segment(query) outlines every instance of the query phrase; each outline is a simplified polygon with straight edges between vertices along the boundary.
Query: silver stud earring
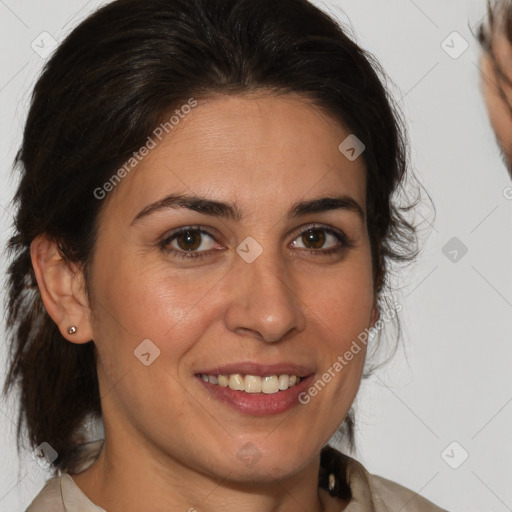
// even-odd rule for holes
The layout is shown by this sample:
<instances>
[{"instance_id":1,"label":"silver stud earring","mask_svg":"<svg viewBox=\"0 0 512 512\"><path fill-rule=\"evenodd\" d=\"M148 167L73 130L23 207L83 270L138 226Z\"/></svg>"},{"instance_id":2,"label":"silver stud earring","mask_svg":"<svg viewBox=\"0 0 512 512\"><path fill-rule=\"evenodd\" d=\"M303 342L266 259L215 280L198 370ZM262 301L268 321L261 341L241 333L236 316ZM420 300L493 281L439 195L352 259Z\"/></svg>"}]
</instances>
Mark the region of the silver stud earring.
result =
<instances>
[{"instance_id":1,"label":"silver stud earring","mask_svg":"<svg viewBox=\"0 0 512 512\"><path fill-rule=\"evenodd\" d=\"M73 334L77 332L77 327L75 326L69 326L67 330L68 334Z\"/></svg>"},{"instance_id":2,"label":"silver stud earring","mask_svg":"<svg viewBox=\"0 0 512 512\"><path fill-rule=\"evenodd\" d=\"M332 472L331 474L330 472L329 477L328 489L332 496L335 487L336 481L335 475Z\"/></svg>"}]
</instances>

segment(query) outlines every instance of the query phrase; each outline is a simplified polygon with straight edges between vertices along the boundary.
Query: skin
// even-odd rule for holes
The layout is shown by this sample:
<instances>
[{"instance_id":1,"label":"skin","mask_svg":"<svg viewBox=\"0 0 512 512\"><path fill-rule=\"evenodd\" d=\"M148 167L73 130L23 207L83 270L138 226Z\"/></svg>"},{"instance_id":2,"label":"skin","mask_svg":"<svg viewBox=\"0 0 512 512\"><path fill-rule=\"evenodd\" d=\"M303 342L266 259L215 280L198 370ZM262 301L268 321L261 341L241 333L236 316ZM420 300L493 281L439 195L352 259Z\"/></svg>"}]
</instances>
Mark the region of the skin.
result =
<instances>
[{"instance_id":1,"label":"skin","mask_svg":"<svg viewBox=\"0 0 512 512\"><path fill-rule=\"evenodd\" d=\"M298 405L284 413L261 417L247 416L210 397L194 374L204 368L238 361L310 363L318 379L364 330L377 321L369 239L365 221L357 212L342 208L289 220L286 216L293 203L340 193L352 197L365 213L366 178L363 158L350 162L337 148L350 132L302 97L254 94L247 96L220 96L201 101L108 196L98 222L100 227L92 265L90 303L85 295L82 269L64 262L55 245L41 236L32 243L32 260L45 306L69 343L95 342L106 443L97 461L86 471L72 477L91 501L110 512L147 510L250 511L265 512L307 510L313 512L343 510L347 505L317 487L320 451L343 421L358 391L366 353L364 347L308 405ZM239 221L201 214L184 208L161 210L130 225L142 208L172 193L191 193L226 202L236 202L244 217ZM175 259L158 245L173 229L198 224L215 238L204 236L198 250L212 253L197 261ZM325 241L317 247L300 234L313 223L343 231L354 244L333 256L320 253L341 243L324 231ZM250 265L236 253L237 246L249 235L263 247L263 253ZM150 366L144 366L132 352L145 339L150 339L162 353ZM256 446L262 458L250 468L236 454L249 441ZM75 335L66 334L69 324L79 327ZM167 246L181 250L177 239Z\"/></svg>"},{"instance_id":2,"label":"skin","mask_svg":"<svg viewBox=\"0 0 512 512\"><path fill-rule=\"evenodd\" d=\"M509 173L512 178L512 116L510 108L512 104L512 86L500 76L493 60L487 53L481 57L481 87L492 127ZM493 48L498 66L512 84L512 47L505 36L497 30L493 38ZM504 93L506 101L503 97Z\"/></svg>"}]
</instances>

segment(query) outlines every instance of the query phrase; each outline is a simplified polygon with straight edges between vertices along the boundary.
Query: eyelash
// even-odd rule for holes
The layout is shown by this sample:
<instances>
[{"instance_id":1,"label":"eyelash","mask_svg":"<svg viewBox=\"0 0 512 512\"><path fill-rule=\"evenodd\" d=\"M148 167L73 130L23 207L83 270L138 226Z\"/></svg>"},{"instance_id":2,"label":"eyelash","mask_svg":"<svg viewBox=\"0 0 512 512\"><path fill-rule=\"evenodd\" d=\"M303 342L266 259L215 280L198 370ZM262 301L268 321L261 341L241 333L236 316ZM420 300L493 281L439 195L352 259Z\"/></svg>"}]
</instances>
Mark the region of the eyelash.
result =
<instances>
[{"instance_id":1,"label":"eyelash","mask_svg":"<svg viewBox=\"0 0 512 512\"><path fill-rule=\"evenodd\" d=\"M212 252L218 252L217 249L196 252L170 249L167 246L178 237L182 234L188 232L204 234L215 240L213 235L199 226L188 226L179 229L164 239L158 244L162 251L172 255L174 258L182 260L200 260L205 256ZM309 231L323 231L334 236L342 245L326 250L316 249L299 249L302 251L306 251L317 256L336 255L345 250L354 246L353 242L349 240L345 233L322 226L316 225L309 225L294 238L298 238Z\"/></svg>"}]
</instances>

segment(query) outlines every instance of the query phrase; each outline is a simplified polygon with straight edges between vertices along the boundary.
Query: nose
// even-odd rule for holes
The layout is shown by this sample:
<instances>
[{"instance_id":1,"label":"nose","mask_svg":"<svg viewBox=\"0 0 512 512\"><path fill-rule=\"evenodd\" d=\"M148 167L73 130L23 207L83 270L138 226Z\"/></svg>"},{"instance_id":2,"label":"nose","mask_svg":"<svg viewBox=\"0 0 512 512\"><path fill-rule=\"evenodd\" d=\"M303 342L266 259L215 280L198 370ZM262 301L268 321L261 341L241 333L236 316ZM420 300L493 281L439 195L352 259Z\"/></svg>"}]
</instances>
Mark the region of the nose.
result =
<instances>
[{"instance_id":1,"label":"nose","mask_svg":"<svg viewBox=\"0 0 512 512\"><path fill-rule=\"evenodd\" d=\"M231 277L229 302L225 316L225 322L228 329L240 335L255 337L269 343L280 341L295 330L299 332L305 328L306 321L303 309L303 305L291 279L290 274L276 255L267 250L251 263L241 260L237 261L236 266L230 273Z\"/></svg>"}]
</instances>

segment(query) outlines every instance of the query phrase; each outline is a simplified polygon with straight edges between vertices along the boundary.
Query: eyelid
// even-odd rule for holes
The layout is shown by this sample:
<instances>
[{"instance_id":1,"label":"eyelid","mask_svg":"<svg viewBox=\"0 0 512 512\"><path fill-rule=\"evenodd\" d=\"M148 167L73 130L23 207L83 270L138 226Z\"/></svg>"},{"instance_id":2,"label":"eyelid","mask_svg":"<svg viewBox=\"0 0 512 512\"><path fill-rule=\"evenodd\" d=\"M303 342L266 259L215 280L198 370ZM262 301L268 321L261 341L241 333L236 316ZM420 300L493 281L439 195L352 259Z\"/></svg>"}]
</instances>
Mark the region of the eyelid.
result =
<instances>
[{"instance_id":1,"label":"eyelid","mask_svg":"<svg viewBox=\"0 0 512 512\"><path fill-rule=\"evenodd\" d=\"M222 237L218 231L214 228L210 227L206 227L201 225L186 225L166 232L161 238L161 242L167 241L171 238L180 234L187 231L199 232L206 235L210 236L211 238Z\"/></svg>"},{"instance_id":2,"label":"eyelid","mask_svg":"<svg viewBox=\"0 0 512 512\"><path fill-rule=\"evenodd\" d=\"M349 240L348 237L344 231L338 228L320 223L308 223L298 228L294 239L298 236L311 229L319 229L336 234ZM293 233L295 231L295 230L291 232Z\"/></svg>"}]
</instances>

